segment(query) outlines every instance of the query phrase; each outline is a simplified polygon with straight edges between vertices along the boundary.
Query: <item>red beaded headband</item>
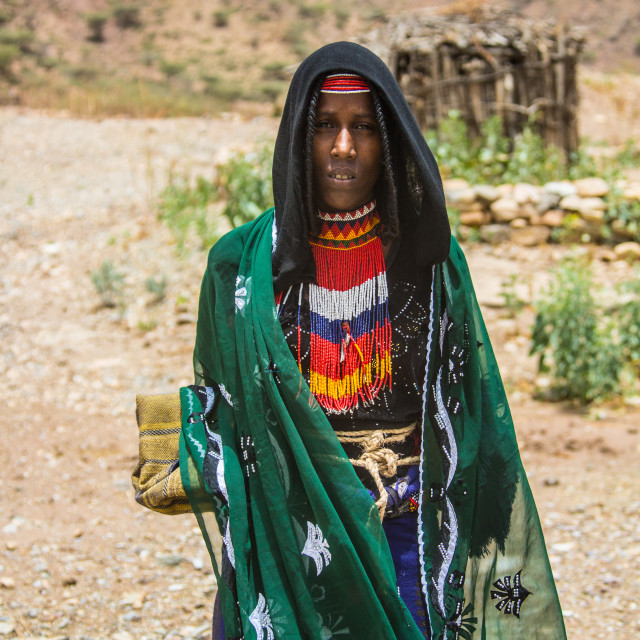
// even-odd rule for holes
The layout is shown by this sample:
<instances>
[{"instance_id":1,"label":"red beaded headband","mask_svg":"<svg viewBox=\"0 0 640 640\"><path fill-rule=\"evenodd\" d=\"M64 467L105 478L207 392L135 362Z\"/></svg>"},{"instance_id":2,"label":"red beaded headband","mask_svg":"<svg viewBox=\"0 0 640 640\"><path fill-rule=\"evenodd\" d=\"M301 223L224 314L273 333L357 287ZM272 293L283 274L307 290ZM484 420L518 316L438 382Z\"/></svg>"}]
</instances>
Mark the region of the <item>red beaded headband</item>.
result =
<instances>
[{"instance_id":1,"label":"red beaded headband","mask_svg":"<svg viewBox=\"0 0 640 640\"><path fill-rule=\"evenodd\" d=\"M353 74L342 73L340 74L334 74L327 76L321 88L321 93L361 93L370 92L370 87L366 80L359 75Z\"/></svg>"}]
</instances>

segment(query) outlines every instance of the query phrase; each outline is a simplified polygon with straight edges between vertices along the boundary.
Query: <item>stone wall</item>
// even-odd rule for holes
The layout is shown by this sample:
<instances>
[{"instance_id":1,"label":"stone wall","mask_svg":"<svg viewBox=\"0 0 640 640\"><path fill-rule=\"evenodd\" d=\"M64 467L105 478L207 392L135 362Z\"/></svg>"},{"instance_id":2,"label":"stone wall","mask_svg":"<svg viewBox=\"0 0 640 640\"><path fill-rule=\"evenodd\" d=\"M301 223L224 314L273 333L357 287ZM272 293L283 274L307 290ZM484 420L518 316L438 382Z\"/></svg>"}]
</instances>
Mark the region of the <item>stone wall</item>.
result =
<instances>
[{"instance_id":1,"label":"stone wall","mask_svg":"<svg viewBox=\"0 0 640 640\"><path fill-rule=\"evenodd\" d=\"M524 246L533 246L552 241L597 242L605 240L614 246L615 256L622 257L634 256L640 258L640 247L638 233L632 233L620 220L612 219L608 213L613 190L606 181L596 176L573 181L558 181L539 186L526 183L501 185L496 187L488 185L469 185L465 180L455 179L444 181L444 187L449 209L459 211L459 225L457 235L462 240L474 238L494 244L509 242ZM640 182L621 182L615 185L616 197L631 204L637 203L640 208Z\"/></svg>"}]
</instances>

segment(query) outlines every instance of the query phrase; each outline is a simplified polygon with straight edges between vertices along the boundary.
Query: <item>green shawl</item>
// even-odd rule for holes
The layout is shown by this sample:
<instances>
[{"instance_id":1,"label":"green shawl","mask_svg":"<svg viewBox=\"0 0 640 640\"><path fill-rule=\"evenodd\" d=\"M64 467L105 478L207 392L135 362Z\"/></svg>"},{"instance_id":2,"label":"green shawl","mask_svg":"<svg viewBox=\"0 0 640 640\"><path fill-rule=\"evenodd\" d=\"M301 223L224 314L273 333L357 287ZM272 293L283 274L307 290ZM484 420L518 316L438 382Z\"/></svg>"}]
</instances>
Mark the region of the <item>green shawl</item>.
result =
<instances>
[{"instance_id":1,"label":"green shawl","mask_svg":"<svg viewBox=\"0 0 640 640\"><path fill-rule=\"evenodd\" d=\"M283 337L275 309L271 267L273 210L268 211L251 223L229 233L212 248L202 286L195 352L197 383L210 389L192 387L181 389L182 419L180 462L182 481L210 552L216 574L227 638L273 639L353 637L370 640L423 638L398 593L393 562L375 505L355 473L320 406L310 392ZM564 626L534 502L521 464L505 394L462 251L454 239L448 261L434 268L428 355L424 393L419 533L422 579L432 638L563 640Z\"/></svg>"}]
</instances>

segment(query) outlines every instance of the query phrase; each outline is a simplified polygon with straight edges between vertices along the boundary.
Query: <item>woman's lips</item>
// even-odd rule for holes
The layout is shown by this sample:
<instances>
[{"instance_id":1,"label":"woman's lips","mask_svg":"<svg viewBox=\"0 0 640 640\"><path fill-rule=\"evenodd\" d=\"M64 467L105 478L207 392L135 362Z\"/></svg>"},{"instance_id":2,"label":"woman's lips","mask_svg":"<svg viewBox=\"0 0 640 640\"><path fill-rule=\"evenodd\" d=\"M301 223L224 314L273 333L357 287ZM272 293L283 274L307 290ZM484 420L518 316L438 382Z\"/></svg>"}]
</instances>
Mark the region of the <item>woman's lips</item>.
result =
<instances>
[{"instance_id":1,"label":"woman's lips","mask_svg":"<svg viewBox=\"0 0 640 640\"><path fill-rule=\"evenodd\" d=\"M356 177L352 174L346 173L329 173L329 178L340 181L345 181L354 179Z\"/></svg>"}]
</instances>

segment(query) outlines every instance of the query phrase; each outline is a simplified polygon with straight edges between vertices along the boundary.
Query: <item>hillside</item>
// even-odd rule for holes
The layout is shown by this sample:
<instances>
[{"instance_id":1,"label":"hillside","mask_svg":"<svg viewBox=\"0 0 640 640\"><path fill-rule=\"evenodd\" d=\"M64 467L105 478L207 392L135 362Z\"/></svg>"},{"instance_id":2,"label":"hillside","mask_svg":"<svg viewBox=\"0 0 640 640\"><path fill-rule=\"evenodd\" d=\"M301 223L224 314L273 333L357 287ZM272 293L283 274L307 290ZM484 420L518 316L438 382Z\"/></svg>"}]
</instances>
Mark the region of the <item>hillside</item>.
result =
<instances>
[{"instance_id":1,"label":"hillside","mask_svg":"<svg viewBox=\"0 0 640 640\"><path fill-rule=\"evenodd\" d=\"M103 0L5 0L0 6L0 103L63 110L82 116L121 114L144 116L189 115L212 114L232 107L246 113L276 113L292 67L311 51L329 40L353 39L390 14L420 9L469 11L482 2L443 3L436 0L397 0L391 9L385 0L354 0L347 5L336 0L285 2L281 0L141 0L129 3ZM640 69L640 8L634 0L626 0L550 3L546 0L514 0L500 4L540 19L551 18L585 26L587 37L584 59L587 71L639 73Z\"/></svg>"}]
</instances>

